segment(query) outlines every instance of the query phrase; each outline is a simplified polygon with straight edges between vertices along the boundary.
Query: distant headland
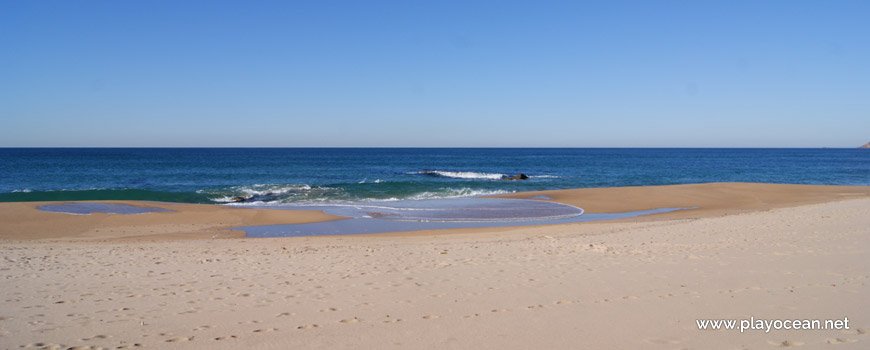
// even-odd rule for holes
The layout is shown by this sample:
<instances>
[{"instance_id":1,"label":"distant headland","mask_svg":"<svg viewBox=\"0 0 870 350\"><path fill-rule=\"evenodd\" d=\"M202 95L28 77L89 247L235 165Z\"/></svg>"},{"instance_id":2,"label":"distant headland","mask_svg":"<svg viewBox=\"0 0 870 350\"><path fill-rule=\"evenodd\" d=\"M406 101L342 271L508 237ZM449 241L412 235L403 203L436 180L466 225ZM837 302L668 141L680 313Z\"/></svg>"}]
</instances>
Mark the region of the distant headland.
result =
<instances>
[{"instance_id":1,"label":"distant headland","mask_svg":"<svg viewBox=\"0 0 870 350\"><path fill-rule=\"evenodd\" d=\"M858 147L858 148L869 149L870 149L870 142L867 143L863 145Z\"/></svg>"}]
</instances>

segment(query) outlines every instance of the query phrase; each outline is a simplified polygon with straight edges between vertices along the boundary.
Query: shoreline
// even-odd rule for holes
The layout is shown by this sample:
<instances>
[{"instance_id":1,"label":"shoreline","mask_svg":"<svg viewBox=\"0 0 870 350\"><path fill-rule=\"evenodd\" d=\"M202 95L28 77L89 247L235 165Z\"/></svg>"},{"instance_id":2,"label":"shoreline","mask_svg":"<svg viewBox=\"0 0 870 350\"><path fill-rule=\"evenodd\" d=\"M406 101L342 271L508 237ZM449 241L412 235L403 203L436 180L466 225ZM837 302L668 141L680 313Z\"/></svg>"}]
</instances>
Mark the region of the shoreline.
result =
<instances>
[{"instance_id":1,"label":"shoreline","mask_svg":"<svg viewBox=\"0 0 870 350\"><path fill-rule=\"evenodd\" d=\"M264 209L252 209L206 204L191 204L139 201L126 201L110 200L103 201L23 202L0 203L0 240L151 240L188 240L222 238L245 238L245 233L231 228L252 225L288 224L322 222L341 219L342 218L314 211L283 211ZM83 215L50 212L37 209L40 205L73 202L117 204L149 208L168 209L172 212L157 212L130 215L95 213Z\"/></svg>"},{"instance_id":2,"label":"shoreline","mask_svg":"<svg viewBox=\"0 0 870 350\"><path fill-rule=\"evenodd\" d=\"M187 204L140 201L77 201L162 208L174 211L131 215L107 214L74 215L41 211L35 208L40 205L62 202L18 202L0 203L0 240L158 240L236 238L245 238L245 233L231 228L247 226L314 223L345 219L317 211L261 209L204 204ZM550 201L582 208L587 213L617 213L665 208L694 208L630 218L607 220L603 222L637 222L714 217L850 199L870 197L870 186L800 185L753 183L707 183L701 184L573 189L524 192L482 197ZM364 234L373 237L416 236L464 233L476 233L515 229L519 226L459 228ZM557 225L577 225L597 223L588 222ZM552 199L538 199L541 195ZM549 225L530 225L536 227Z\"/></svg>"},{"instance_id":3,"label":"shoreline","mask_svg":"<svg viewBox=\"0 0 870 350\"><path fill-rule=\"evenodd\" d=\"M668 207L697 207L693 209L661 214L656 214L656 218L698 218L759 211L854 198L858 198L870 196L870 186L813 185L760 183L727 183L712 183L648 186L589 188L524 192L492 196L494 198L508 198L541 200L532 198L538 196L548 196L553 201L569 205L580 206L588 213L620 212L646 210Z\"/></svg>"},{"instance_id":4,"label":"shoreline","mask_svg":"<svg viewBox=\"0 0 870 350\"><path fill-rule=\"evenodd\" d=\"M109 238L85 236L36 240L4 240L0 250L0 278L7 282L0 291L0 341L4 347L30 349L48 348L239 349L335 348L492 349L759 349L781 347L863 349L870 340L870 276L867 272L870 259L870 196L867 189L817 188L780 196L772 195L795 187L726 184L701 186L715 203L727 197L733 201L683 217L660 216L588 223L362 235L265 238L213 239L195 232L168 239L157 236ZM771 331L699 330L695 321L706 319L850 319L850 330L775 330ZM238 216L235 220L305 220L312 216L284 217L279 210L258 211L218 207L206 210L193 206L183 218L202 220L220 215ZM634 207L681 200L705 193L695 186L670 188L620 189L635 196ZM96 226L121 230L115 215L70 215L40 212L65 217L93 219ZM169 213L132 215L148 228L159 228L149 216ZM564 196L594 197L588 190L570 190ZM671 194L640 200L639 191ZM163 230L190 226L180 218ZM608 209L606 201L600 200L598 210Z\"/></svg>"}]
</instances>

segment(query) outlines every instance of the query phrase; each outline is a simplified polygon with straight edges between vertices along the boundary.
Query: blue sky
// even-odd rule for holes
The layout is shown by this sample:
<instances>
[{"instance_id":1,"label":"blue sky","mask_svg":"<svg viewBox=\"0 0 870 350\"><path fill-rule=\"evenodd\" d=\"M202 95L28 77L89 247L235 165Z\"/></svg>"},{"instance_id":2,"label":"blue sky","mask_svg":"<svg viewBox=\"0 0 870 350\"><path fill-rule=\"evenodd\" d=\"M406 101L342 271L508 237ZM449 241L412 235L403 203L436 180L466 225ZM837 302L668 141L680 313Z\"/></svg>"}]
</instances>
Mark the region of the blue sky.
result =
<instances>
[{"instance_id":1,"label":"blue sky","mask_svg":"<svg viewBox=\"0 0 870 350\"><path fill-rule=\"evenodd\" d=\"M598 2L424 1L20 1L0 0L0 147L35 146L75 146L462 147L856 147L870 139L870 1L606 1Z\"/></svg>"}]
</instances>

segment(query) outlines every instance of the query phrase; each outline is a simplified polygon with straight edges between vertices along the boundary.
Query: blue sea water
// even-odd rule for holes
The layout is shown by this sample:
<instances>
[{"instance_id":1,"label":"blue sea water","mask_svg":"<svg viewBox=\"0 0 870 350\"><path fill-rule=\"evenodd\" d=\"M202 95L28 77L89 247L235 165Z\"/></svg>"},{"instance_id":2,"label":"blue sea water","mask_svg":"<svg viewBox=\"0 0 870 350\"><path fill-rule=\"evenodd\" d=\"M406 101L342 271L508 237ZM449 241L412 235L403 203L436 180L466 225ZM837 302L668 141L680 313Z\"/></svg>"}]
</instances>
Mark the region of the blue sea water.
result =
<instances>
[{"instance_id":1,"label":"blue sea water","mask_svg":"<svg viewBox=\"0 0 870 350\"><path fill-rule=\"evenodd\" d=\"M465 197L522 191L573 188L655 185L715 182L754 182L841 185L870 185L870 150L864 149L469 149L413 149L325 148L321 149L187 148L124 149L102 148L40 148L30 149L0 148L0 201L130 199L198 203L230 203L235 196L245 199L242 205L313 204ZM529 180L505 181L500 179L521 173L529 175Z\"/></svg>"}]
</instances>

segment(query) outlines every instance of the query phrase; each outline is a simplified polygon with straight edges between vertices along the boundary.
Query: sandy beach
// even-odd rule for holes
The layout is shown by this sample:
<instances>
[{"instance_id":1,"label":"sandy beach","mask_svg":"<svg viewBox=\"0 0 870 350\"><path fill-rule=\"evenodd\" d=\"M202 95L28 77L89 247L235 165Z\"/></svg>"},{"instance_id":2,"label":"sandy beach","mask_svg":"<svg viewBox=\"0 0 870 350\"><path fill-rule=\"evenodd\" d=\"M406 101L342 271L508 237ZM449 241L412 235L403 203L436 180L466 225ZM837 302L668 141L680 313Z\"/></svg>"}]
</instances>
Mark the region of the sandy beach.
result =
<instances>
[{"instance_id":1,"label":"sandy beach","mask_svg":"<svg viewBox=\"0 0 870 350\"><path fill-rule=\"evenodd\" d=\"M612 221L543 226L423 231L371 235L253 239L229 228L247 225L303 223L339 219L317 212L242 209L207 205L107 201L176 211L135 215L73 215L36 211L37 202L0 203L0 236L2 240L0 330L0 349L242 349L340 349L771 349L776 347L864 349L870 341L870 285L870 187L722 183L710 184L563 190L517 193L501 197L524 198L546 195L554 201L582 207L589 213L619 212L667 207L698 207L690 210ZM697 319L849 319L849 330L699 330Z\"/></svg>"}]
</instances>

